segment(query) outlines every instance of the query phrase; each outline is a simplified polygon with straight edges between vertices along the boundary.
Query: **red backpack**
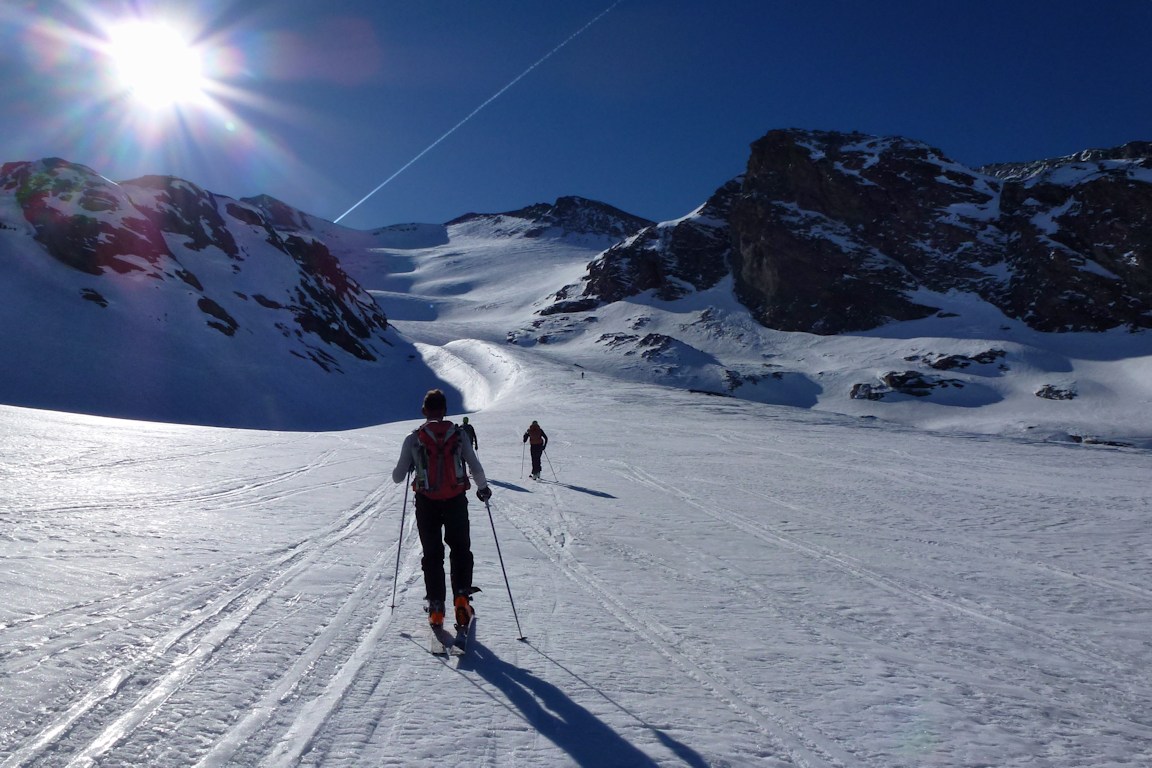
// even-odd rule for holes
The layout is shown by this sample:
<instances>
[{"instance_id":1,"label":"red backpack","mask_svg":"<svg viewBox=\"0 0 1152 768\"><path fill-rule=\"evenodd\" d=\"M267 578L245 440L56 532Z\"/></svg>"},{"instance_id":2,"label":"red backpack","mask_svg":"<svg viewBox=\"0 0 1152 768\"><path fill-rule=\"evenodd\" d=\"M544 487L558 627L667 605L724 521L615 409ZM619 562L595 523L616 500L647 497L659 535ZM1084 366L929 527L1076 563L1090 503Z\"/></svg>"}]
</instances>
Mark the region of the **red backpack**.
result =
<instances>
[{"instance_id":1,"label":"red backpack","mask_svg":"<svg viewBox=\"0 0 1152 768\"><path fill-rule=\"evenodd\" d=\"M417 438L413 446L413 457L415 469L413 490L428 498L440 500L452 498L468 490L471 486L461 454L463 441L461 430L452 423L445 421L427 422L414 432Z\"/></svg>"}]
</instances>

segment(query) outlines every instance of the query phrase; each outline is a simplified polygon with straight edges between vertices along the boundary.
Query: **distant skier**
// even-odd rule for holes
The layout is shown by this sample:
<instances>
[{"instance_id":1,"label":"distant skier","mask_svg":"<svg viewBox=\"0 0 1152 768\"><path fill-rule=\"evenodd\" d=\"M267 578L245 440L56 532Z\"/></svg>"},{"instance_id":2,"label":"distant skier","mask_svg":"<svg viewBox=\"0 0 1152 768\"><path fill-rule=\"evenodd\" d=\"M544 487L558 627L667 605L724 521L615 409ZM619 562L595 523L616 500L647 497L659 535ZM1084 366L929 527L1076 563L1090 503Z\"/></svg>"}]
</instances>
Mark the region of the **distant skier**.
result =
<instances>
[{"instance_id":1,"label":"distant skier","mask_svg":"<svg viewBox=\"0 0 1152 768\"><path fill-rule=\"evenodd\" d=\"M535 419L524 434L522 442L527 442L530 447L532 466L532 470L531 475L533 479L539 480L542 471L541 460L543 454L547 446L548 441L548 437Z\"/></svg>"},{"instance_id":2,"label":"distant skier","mask_svg":"<svg viewBox=\"0 0 1152 768\"><path fill-rule=\"evenodd\" d=\"M433 389L424 396L422 412L427 421L406 437L392 475L394 482L400 483L412 472L416 520L423 551L422 565L426 590L429 623L435 628L441 627L444 621L446 589L444 568L445 542L450 549L451 580L456 624L460 627L468 627L473 613L471 605L473 565L466 492L470 488L467 469L478 486L476 496L483 503L492 496L484 471L472 446L453 423L443 419L447 411L446 397L440 389Z\"/></svg>"},{"instance_id":3,"label":"distant skier","mask_svg":"<svg viewBox=\"0 0 1152 768\"><path fill-rule=\"evenodd\" d=\"M474 450L478 449L478 441L474 427L469 422L469 417L463 417L461 427L470 440Z\"/></svg>"}]
</instances>

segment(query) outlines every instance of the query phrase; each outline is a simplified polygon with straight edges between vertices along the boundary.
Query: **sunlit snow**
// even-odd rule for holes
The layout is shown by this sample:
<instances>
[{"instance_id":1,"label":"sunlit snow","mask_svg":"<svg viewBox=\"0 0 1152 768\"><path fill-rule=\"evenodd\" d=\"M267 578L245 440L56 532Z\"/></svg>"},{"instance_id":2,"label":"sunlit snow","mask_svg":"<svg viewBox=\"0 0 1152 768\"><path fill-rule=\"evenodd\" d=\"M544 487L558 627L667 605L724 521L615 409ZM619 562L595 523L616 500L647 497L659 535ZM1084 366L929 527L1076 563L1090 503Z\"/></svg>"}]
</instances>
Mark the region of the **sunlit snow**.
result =
<instances>
[{"instance_id":1,"label":"sunlit snow","mask_svg":"<svg viewBox=\"0 0 1152 768\"><path fill-rule=\"evenodd\" d=\"M478 632L466 658L446 661L428 654L418 545L408 495L387 476L420 403L410 402L412 420L340 432L268 432L145 423L0 406L0 766L774 766L894 768L900 766L1142 766L1151 763L1152 493L1146 449L1075 444L1067 436L1095 423L1133 439L1148 436L1148 359L1130 356L1142 339L1120 334L1045 339L958 297L942 297L958 315L840 339L768 332L743 316L724 288L671 305L641 299L541 325L554 339L541 344L524 320L550 291L578 280L595 252L536 241L460 240L433 228L408 231L402 247L342 254L351 272L374 293L396 327L455 394L452 417L469 414L494 492L490 513L471 500ZM683 328L702 352L732 364L741 355L804 374L765 383L759 399L716 397L658 385L652 370L595 340L628 327ZM982 394L949 403L848 401L843 394L860 370L884 371L910 353L982 352L997 321L1011 327L1012 376L985 370ZM521 434L535 418L551 436L543 482L528 480ZM1032 386L1076 381L1083 396L1064 403L1035 398ZM708 384L701 370L662 374L670 384Z\"/></svg>"}]
</instances>

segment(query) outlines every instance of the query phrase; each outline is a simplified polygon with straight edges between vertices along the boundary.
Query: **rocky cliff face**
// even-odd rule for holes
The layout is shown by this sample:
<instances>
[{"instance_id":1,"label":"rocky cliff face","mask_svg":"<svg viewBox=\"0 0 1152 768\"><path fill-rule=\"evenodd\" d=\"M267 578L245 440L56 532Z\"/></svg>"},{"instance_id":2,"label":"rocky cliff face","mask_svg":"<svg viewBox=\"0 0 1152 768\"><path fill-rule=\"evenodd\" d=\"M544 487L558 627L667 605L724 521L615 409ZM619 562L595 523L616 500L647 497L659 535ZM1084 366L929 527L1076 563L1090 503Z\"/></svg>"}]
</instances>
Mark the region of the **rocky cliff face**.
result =
<instances>
[{"instance_id":1,"label":"rocky cliff face","mask_svg":"<svg viewBox=\"0 0 1152 768\"><path fill-rule=\"evenodd\" d=\"M763 325L780 330L832 334L870 329L892 321L916 319L938 312L931 296L954 291L973 293L1035 329L1046 331L1098 331L1121 326L1137 329L1152 326L1152 145L1141 143L1031 164L969 169L927 145L906 139L826 132L774 130L753 144L746 174L721 188L702 209L681 221L650 227L593 262L582 284L564 287L544 313L584 310L647 290L664 299L713 285L731 273L736 295Z\"/></svg>"},{"instance_id":2,"label":"rocky cliff face","mask_svg":"<svg viewBox=\"0 0 1152 768\"><path fill-rule=\"evenodd\" d=\"M1000 223L1008 234L1004 259L1010 274L995 302L1009 314L1043 330L1099 330L1119 326L1146 328L1152 326L1152 142L1134 142L1114 149L1086 151L1066 158L1018 166L996 166L985 169L1001 183Z\"/></svg>"},{"instance_id":3,"label":"rocky cliff face","mask_svg":"<svg viewBox=\"0 0 1152 768\"><path fill-rule=\"evenodd\" d=\"M990 277L990 270L999 260L1004 237L994 224L998 189L990 178L955 164L928 146L900 139L847 134L774 131L754 144L744 181L730 220L736 294L762 323L773 328L829 334L871 328L891 320L919 319L937 310L913 296L922 286L938 291L962 283L975 287Z\"/></svg>"},{"instance_id":4,"label":"rocky cliff face","mask_svg":"<svg viewBox=\"0 0 1152 768\"><path fill-rule=\"evenodd\" d=\"M732 201L739 188L738 180L723 186L704 206L683 219L657 225L650 222L636 233L609 249L589 265L588 274L582 284L566 286L555 295L556 302L543 310L542 314L585 310L651 289L659 299L670 300L681 297L694 290L702 290L715 286L728 272L729 242L728 221Z\"/></svg>"},{"instance_id":5,"label":"rocky cliff face","mask_svg":"<svg viewBox=\"0 0 1152 768\"><path fill-rule=\"evenodd\" d=\"M324 242L295 227L302 217L268 198L263 206L214 195L186 181L168 177L147 177L116 185L87 168L56 159L35 162L7 163L0 170L0 209L6 230L24 231L42 246L43 254L85 275L79 296L102 307L111 307L113 294L133 302L130 286L146 283L168 295L173 312L191 303L200 311L205 328L228 336L259 330L281 335L292 354L311 360L326 370L339 370L345 354L361 360L374 360L388 322L374 300L347 276Z\"/></svg>"}]
</instances>

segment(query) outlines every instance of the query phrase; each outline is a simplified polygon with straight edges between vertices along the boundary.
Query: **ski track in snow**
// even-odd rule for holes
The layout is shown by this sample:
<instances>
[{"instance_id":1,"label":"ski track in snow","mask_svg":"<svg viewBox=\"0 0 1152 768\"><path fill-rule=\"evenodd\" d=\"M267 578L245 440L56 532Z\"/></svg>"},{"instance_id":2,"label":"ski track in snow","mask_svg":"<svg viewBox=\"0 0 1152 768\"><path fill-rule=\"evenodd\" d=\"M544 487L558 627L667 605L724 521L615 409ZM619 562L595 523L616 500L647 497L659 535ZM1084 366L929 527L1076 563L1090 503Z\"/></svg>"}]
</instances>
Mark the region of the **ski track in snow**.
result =
<instances>
[{"instance_id":1,"label":"ski track in snow","mask_svg":"<svg viewBox=\"0 0 1152 768\"><path fill-rule=\"evenodd\" d=\"M683 426L666 423L661 459L612 438L633 433L663 409L643 385L598 392L586 387L604 421L594 422L575 401L549 410L548 482L510 481L522 461L522 411L499 398L480 416L482 453L496 492L492 508L528 643L517 643L482 506L472 502L480 630L467 657L440 660L428 654L422 628L419 550L406 493L386 477L405 426L289 440L236 433L237 446L198 451L175 438L148 460L99 458L70 472L92 489L66 505L48 482L39 506L30 492L26 528L8 517L3 541L38 545L36 536L94 535L99 546L82 564L136 545L130 524L101 534L102 516L111 512L151 527L150 513L209 521L185 553L165 549L157 570L137 574L124 559L100 577L122 586L78 600L65 591L43 611L7 617L0 629L0 669L15 700L0 729L0 766L439 765L456 745L471 765L593 765L619 754L623 765L866 767L979 764L998 754L1005 765L1140 765L1152 740L1148 695L1138 683L1149 660L1148 642L1107 632L1097 622L1152 615L1152 596L1137 560L1109 574L1051 532L1078 522L1031 462L1047 448L1023 449L1033 458L1013 464L1011 447L986 457L959 438L917 438L958 450L944 462L916 463L900 451L874 452L877 429L790 420L763 406L697 407L689 396L665 393L682 412ZM706 438L731 447L712 460L698 456L699 426L757 414L779 435L741 450L720 431ZM1143 506L1131 481L1118 480L1116 521L1137 520ZM154 492L133 480L139 468L180 470L184 479ZM516 356L493 358L478 346L455 358L490 361L526 376ZM395 612L391 604L401 504L405 505ZM535 395L540 402L573 388L562 382ZM34 518L58 520L64 527L53 533ZM953 519L938 526L932 508Z\"/></svg>"},{"instance_id":2,"label":"ski track in snow","mask_svg":"<svg viewBox=\"0 0 1152 768\"><path fill-rule=\"evenodd\" d=\"M814 731L811 725L799 722L795 717L763 702L753 703L757 698L745 691L738 679L708 670L703 661L682 650L674 632L657 621L645 621L640 613L629 609L614 593L583 566L574 560L553 534L533 524L531 512L511 504L515 514L509 518L520 532L570 579L597 599L601 606L639 638L641 643L647 642L686 677L762 731L767 737L784 748L795 761L806 766L847 764L849 757L833 743Z\"/></svg>"},{"instance_id":3,"label":"ski track in snow","mask_svg":"<svg viewBox=\"0 0 1152 768\"><path fill-rule=\"evenodd\" d=\"M866 581L906 601L921 602L931 608L956 614L1024 635L1020 642L1034 647L1042 647L1045 653L1062 657L1074 665L1086 665L1095 669L1102 678L1095 684L1096 689L1082 694L1090 697L1091 706L1107 712L1117 693L1112 686L1112 676L1137 677L1142 674L1137 660L1116 659L1091 646L1055 636L1004 610L976 604L959 596L937 594L917 585L876 572L849 555L803 541L747 519L739 514L711 504L704 504L678 489L656 481L645 470L628 466L628 474L634 480L662 492L671 492L703 513L769 544L789 549L829 564L853 577ZM1055 699L1058 692L1047 682L1038 678L1021 684L1030 690L1019 695L1022 700L1039 695ZM1129 730L1136 738L1152 738L1152 724L1132 723ZM986 679L986 686L1010 693L1011 684ZM958 659L957 670L968 666ZM972 672L964 672L965 677L971 679ZM1125 702L1130 706L1136 702Z\"/></svg>"},{"instance_id":4,"label":"ski track in snow","mask_svg":"<svg viewBox=\"0 0 1152 768\"><path fill-rule=\"evenodd\" d=\"M0 763L3 767L60 762L72 766L96 765L113 749L130 746L133 739L179 691L222 660L224 646L246 642L242 635L269 631L255 619L271 600L284 597L294 580L307 573L347 539L360 535L374 523L374 510L396 489L390 484L378 488L326 529L245 563L238 572L207 580L199 569L134 592L76 604L43 615L10 622L5 636L12 639L14 630L23 630L26 637L37 635L37 653L58 640L51 624L66 630L85 620L90 630L105 624L110 626L71 645L67 640L48 652L49 656L63 655L84 645L97 645L109 635L147 620L159 601L174 598L173 607L182 613L172 628L147 645L120 649L119 655L104 659L101 665L113 669L81 695L80 699ZM380 574L387 569L390 581L395 548L382 550L325 629L287 671L250 716L218 742L203 764L223 764L277 707L281 716L290 693L327 651L378 585ZM300 486L278 496L272 488L327 466L336 450L330 448L303 465L277 473L188 487L183 503L209 503L222 510L240 506L263 506L318 487ZM86 744L63 760L62 741L81 735ZM19 659L28 655L10 652L2 658L10 671L20 672ZM175 505L177 494L158 496L156 506ZM416 566L410 554L405 571L410 574ZM386 627L391 613L385 613L380 620ZM47 634L39 627L50 622ZM59 514L60 507L43 511ZM288 604L300 598L288 596Z\"/></svg>"}]
</instances>

